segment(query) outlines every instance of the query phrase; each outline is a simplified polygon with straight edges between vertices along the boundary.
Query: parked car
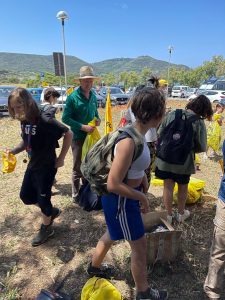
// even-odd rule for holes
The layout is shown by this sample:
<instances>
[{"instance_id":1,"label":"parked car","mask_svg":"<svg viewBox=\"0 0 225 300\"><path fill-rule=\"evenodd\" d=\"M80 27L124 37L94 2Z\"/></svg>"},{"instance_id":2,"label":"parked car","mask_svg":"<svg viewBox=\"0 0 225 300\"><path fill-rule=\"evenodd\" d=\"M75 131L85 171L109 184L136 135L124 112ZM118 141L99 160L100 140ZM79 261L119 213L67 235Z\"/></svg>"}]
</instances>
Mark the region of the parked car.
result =
<instances>
[{"instance_id":1,"label":"parked car","mask_svg":"<svg viewBox=\"0 0 225 300\"><path fill-rule=\"evenodd\" d=\"M110 91L110 95L111 103L112 107L114 105L120 105L127 104L130 98L130 96L129 95L124 93L120 88L114 87L102 87L98 93L106 99L108 91L108 88Z\"/></svg>"},{"instance_id":2,"label":"parked car","mask_svg":"<svg viewBox=\"0 0 225 300\"><path fill-rule=\"evenodd\" d=\"M187 97L192 96L190 95L196 94L196 93L198 89L199 88L190 88L188 92L187 93Z\"/></svg>"},{"instance_id":3,"label":"parked car","mask_svg":"<svg viewBox=\"0 0 225 300\"><path fill-rule=\"evenodd\" d=\"M190 87L189 86L181 85L179 86L174 86L172 89L172 97L175 97L184 98L188 97L188 92L190 91Z\"/></svg>"},{"instance_id":4,"label":"parked car","mask_svg":"<svg viewBox=\"0 0 225 300\"><path fill-rule=\"evenodd\" d=\"M92 88L92 90L95 95L97 99L97 100L98 107L100 107L104 108L106 104L106 98L101 95L97 93L96 89Z\"/></svg>"},{"instance_id":5,"label":"parked car","mask_svg":"<svg viewBox=\"0 0 225 300\"><path fill-rule=\"evenodd\" d=\"M15 86L0 86L0 117L2 116L9 115L8 108L8 97L11 92L17 87Z\"/></svg>"},{"instance_id":6,"label":"parked car","mask_svg":"<svg viewBox=\"0 0 225 300\"><path fill-rule=\"evenodd\" d=\"M43 89L44 88L27 88L27 89L31 94L33 98L37 103L39 106L41 103L41 96Z\"/></svg>"},{"instance_id":7,"label":"parked car","mask_svg":"<svg viewBox=\"0 0 225 300\"><path fill-rule=\"evenodd\" d=\"M207 96L211 103L217 103L221 101L225 101L225 91L208 90L202 91L203 90L198 90L196 94L191 95L187 100L189 101L193 99L199 95L203 95Z\"/></svg>"}]
</instances>

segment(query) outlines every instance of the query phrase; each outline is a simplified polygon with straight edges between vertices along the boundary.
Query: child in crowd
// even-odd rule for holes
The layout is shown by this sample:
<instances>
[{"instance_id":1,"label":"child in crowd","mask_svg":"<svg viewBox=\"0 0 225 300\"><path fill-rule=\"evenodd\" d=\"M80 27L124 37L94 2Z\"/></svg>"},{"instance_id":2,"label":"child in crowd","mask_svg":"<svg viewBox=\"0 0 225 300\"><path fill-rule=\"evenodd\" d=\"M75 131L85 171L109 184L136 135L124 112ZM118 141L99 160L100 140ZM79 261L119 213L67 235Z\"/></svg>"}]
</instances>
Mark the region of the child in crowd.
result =
<instances>
[{"instance_id":1,"label":"child in crowd","mask_svg":"<svg viewBox=\"0 0 225 300\"><path fill-rule=\"evenodd\" d=\"M225 166L223 165L223 177L221 180L220 189L219 189L217 206L216 213L214 220L214 231L213 235L209 261L208 273L204 284L204 288L205 292L210 299L220 299L220 293L224 291L225 277L225 177L224 172ZM225 162L225 142L224 140L222 149L223 153L223 163Z\"/></svg>"},{"instance_id":2,"label":"child in crowd","mask_svg":"<svg viewBox=\"0 0 225 300\"><path fill-rule=\"evenodd\" d=\"M65 126L56 120L51 118L50 121L43 117L36 103L32 98L31 94L25 88L17 88L8 96L8 106L10 115L15 119L19 120L21 125L21 132L22 140L20 144L9 151L14 155L26 150L29 158L29 162L25 173L20 193L21 200L27 205L35 205L40 208L42 215L42 224L38 233L32 241L32 246L37 246L45 242L48 238L54 234L52 224L55 218L60 214L60 210L57 208L52 206L51 199L51 190L57 169L58 168L63 166L66 154L71 144L72 138L72 132ZM57 158L55 150L58 140L63 136L63 142L60 154Z\"/></svg>"},{"instance_id":3,"label":"child in crowd","mask_svg":"<svg viewBox=\"0 0 225 300\"><path fill-rule=\"evenodd\" d=\"M213 157L218 154L215 152L218 151L220 146L221 138L221 132L222 132L221 128L224 117L223 118L222 114L224 110L225 104L221 102L220 102L216 104L216 107L213 115L212 120L208 128L207 133L207 150L204 156L205 159L207 159L207 157ZM212 149L212 153L209 155L208 156L208 151L210 147Z\"/></svg>"},{"instance_id":4,"label":"child in crowd","mask_svg":"<svg viewBox=\"0 0 225 300\"><path fill-rule=\"evenodd\" d=\"M198 117L192 124L194 133L193 140L193 146L191 151L188 155L184 164L175 164L169 163L163 160L156 156L156 166L155 175L164 181L163 200L168 214L167 218L168 222L172 223L173 217L179 222L184 222L190 215L190 211L185 209L185 205L187 197L188 188L188 184L190 179L191 174L195 174L195 153L205 152L206 148L206 128L203 119L212 117L213 112L212 107L210 102L208 98L204 95L200 95L194 99L189 102L186 106L185 110L182 110L182 115L185 115L187 119L193 116L197 115ZM174 120L176 111L171 111L165 118L158 131L159 135L163 132L164 128ZM172 210L173 194L175 183L179 184L178 185L178 213L174 215Z\"/></svg>"},{"instance_id":5,"label":"child in crowd","mask_svg":"<svg viewBox=\"0 0 225 300\"><path fill-rule=\"evenodd\" d=\"M144 138L147 132L152 128L157 128L161 121L165 112L165 98L163 94L156 89L146 87L135 93L131 102L131 110L135 118L135 122L132 125L142 141L144 146L142 154L133 163L132 160L135 149L135 145L133 139L128 135L123 136L116 144L114 148L114 157L110 171L108 175L107 186L109 194L102 196L102 204L108 229L98 242L91 263L88 268L88 273L93 276L98 276L107 277L109 270L101 267L102 262L106 254L115 241L122 240L127 240L131 248L131 269L136 288L136 300L152 299L156 299L160 300L169 298L166 290L160 291L155 289L149 288L147 280L147 268L146 255L147 247L144 228L141 216L141 211L146 214L149 210L149 203L146 195L149 185L145 171L150 166L150 155L148 146Z\"/></svg>"},{"instance_id":6,"label":"child in crowd","mask_svg":"<svg viewBox=\"0 0 225 300\"><path fill-rule=\"evenodd\" d=\"M57 99L60 97L60 93L53 88L54 87L49 87L44 90L44 100L42 104L41 105L41 109L44 113L45 116L47 116L55 118L55 112L56 114L58 110L57 107L55 107L53 106L57 103Z\"/></svg>"}]
</instances>

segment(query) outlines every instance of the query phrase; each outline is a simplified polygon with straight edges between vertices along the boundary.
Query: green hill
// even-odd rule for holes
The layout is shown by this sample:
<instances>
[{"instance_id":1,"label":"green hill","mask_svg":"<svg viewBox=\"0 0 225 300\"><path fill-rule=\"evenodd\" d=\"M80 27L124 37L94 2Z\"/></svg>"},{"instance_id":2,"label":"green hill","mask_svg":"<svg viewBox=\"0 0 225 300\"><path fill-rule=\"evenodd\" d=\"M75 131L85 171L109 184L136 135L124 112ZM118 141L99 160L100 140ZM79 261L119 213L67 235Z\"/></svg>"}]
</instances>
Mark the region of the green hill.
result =
<instances>
[{"instance_id":1,"label":"green hill","mask_svg":"<svg viewBox=\"0 0 225 300\"><path fill-rule=\"evenodd\" d=\"M167 70L168 66L168 62L155 59L149 56L142 56L135 58L116 58L94 63L89 63L82 60L74 56L67 56L66 58L67 70L68 74L78 74L81 66L91 64L94 68L96 73L100 75L111 72L117 74L124 71L134 71L139 72L145 67L149 68L156 74L161 72ZM0 73L4 72L25 73L49 72L54 73L54 68L53 59L52 55L44 55L24 54L10 53L0 52ZM188 67L184 65L179 65L171 64L171 66L178 68L183 68L188 69Z\"/></svg>"}]
</instances>

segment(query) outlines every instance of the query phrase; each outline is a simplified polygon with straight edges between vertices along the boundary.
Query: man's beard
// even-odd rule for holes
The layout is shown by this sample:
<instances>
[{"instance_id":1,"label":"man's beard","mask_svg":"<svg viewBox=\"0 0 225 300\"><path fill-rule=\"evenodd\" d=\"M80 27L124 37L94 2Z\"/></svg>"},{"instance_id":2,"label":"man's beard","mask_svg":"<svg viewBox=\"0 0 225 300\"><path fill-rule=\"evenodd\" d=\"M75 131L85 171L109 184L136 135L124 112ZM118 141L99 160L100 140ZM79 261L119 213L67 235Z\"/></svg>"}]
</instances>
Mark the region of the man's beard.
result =
<instances>
[{"instance_id":1,"label":"man's beard","mask_svg":"<svg viewBox=\"0 0 225 300\"><path fill-rule=\"evenodd\" d=\"M26 119L25 113L19 113L15 114L15 119L19 120L20 121L25 121Z\"/></svg>"}]
</instances>

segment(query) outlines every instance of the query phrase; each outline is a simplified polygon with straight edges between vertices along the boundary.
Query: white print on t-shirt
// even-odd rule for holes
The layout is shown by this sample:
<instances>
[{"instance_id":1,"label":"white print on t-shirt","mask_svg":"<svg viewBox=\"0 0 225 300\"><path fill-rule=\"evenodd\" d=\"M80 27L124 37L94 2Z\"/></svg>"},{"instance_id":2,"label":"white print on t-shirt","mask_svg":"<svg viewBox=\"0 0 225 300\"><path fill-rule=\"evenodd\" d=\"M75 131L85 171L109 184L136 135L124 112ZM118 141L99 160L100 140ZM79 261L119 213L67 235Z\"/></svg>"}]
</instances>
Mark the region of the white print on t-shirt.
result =
<instances>
[{"instance_id":1,"label":"white print on t-shirt","mask_svg":"<svg viewBox=\"0 0 225 300\"><path fill-rule=\"evenodd\" d=\"M25 125L25 127L24 126L24 125L21 126L25 128L23 128L24 129L24 133L27 135L31 134L32 135L36 135L36 133L37 125Z\"/></svg>"}]
</instances>

